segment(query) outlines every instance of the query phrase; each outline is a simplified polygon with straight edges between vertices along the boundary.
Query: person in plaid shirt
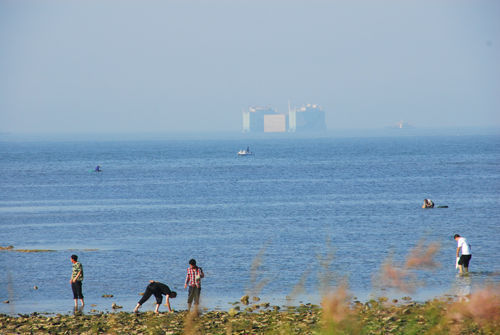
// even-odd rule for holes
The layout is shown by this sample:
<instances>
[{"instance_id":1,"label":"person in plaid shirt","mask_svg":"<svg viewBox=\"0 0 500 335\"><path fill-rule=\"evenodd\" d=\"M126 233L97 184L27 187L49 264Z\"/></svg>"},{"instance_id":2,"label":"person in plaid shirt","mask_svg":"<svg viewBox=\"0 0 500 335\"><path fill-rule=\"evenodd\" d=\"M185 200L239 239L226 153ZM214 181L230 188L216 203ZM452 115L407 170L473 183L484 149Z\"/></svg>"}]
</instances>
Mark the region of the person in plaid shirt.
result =
<instances>
[{"instance_id":1,"label":"person in plaid shirt","mask_svg":"<svg viewBox=\"0 0 500 335\"><path fill-rule=\"evenodd\" d=\"M194 301L196 308L199 304L200 295L201 289L201 278L204 278L204 274L202 268L197 266L195 259L191 259L189 262L190 267L187 269L187 273L184 288L189 286L188 297L188 311L190 311L192 302Z\"/></svg>"}]
</instances>

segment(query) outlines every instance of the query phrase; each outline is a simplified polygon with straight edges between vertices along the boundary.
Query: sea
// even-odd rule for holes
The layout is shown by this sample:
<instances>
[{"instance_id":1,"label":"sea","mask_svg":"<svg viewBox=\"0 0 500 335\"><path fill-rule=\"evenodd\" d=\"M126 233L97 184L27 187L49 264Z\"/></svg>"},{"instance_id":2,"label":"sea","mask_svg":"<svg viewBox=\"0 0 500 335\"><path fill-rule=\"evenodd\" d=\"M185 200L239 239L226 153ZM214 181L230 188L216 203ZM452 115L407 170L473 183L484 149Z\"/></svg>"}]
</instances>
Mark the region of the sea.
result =
<instances>
[{"instance_id":1,"label":"sea","mask_svg":"<svg viewBox=\"0 0 500 335\"><path fill-rule=\"evenodd\" d=\"M187 291L183 288L189 260L193 257L206 274L202 284L202 308L227 310L245 294L259 297L260 301L282 306L321 302L322 298L339 287L346 287L353 300L365 301L382 296L398 299L408 296L417 301L440 297L464 295L487 286L500 284L499 240L500 232L500 134L466 135L351 136L310 138L289 136L201 138L119 139L38 139L0 138L0 246L15 249L0 251L0 314L69 313L73 310L73 297L69 282L72 268L70 256L76 253L84 268L83 291L86 303L85 312L111 311L112 302L122 307L119 311L131 311L150 280L163 282L179 294L170 304L178 311L186 308ZM473 249L469 276L459 276L455 265L456 243L452 236L457 233L466 237ZM383 271L388 267L398 270L407 286L396 288ZM444 208L421 209L425 197ZM408 258L423 260L421 268L406 267ZM239 158L237 152L248 147L255 154ZM141 308L145 311L153 310L153 297ZM102 172L94 172L95 165L100 165ZM24 249L49 251L19 252Z\"/></svg>"}]
</instances>

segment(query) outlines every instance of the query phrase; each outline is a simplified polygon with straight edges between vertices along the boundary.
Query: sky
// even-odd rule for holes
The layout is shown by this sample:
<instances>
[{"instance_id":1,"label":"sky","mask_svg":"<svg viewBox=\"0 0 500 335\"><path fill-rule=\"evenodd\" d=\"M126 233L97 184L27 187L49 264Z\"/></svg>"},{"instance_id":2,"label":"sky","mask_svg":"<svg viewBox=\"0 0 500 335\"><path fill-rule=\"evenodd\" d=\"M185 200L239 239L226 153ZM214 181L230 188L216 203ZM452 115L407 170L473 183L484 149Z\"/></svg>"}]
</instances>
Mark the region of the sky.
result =
<instances>
[{"instance_id":1,"label":"sky","mask_svg":"<svg viewBox=\"0 0 500 335\"><path fill-rule=\"evenodd\" d=\"M288 0L200 0L154 1L100 0L76 1L0 0L0 133L111 133L136 132L239 132L242 126L242 111L250 106L271 106L285 113L289 105L318 104L325 110L328 129L384 128L402 120L418 127L500 127L500 1L492 0L363 0L302 1Z\"/></svg>"}]
</instances>

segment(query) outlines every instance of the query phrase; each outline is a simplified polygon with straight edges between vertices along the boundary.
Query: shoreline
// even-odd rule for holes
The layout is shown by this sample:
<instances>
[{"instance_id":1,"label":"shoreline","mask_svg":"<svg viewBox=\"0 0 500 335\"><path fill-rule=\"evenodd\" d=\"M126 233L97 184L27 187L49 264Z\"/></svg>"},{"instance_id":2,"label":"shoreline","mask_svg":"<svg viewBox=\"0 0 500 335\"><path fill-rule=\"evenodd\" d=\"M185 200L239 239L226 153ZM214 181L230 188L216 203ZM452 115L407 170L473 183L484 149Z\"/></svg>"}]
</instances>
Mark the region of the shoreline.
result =
<instances>
[{"instance_id":1,"label":"shoreline","mask_svg":"<svg viewBox=\"0 0 500 335\"><path fill-rule=\"evenodd\" d=\"M464 282L458 282L446 289L438 287L421 287L412 292L404 292L397 289L386 288L382 290L348 291L352 301L357 301L362 303L383 298L390 300L402 300L409 299L417 303L423 303L437 299L459 299L463 296L484 288L485 281L474 286L468 285L463 286ZM72 298L45 299L41 297L30 299L16 300L16 298L6 296L0 302L0 315L28 315L35 314L52 316L60 314L64 315L73 314L73 302ZM134 295L109 294L110 292L94 297L85 297L85 313L102 313L131 312L140 298L141 293ZM294 296L278 294L260 294L258 300L283 309L289 306L297 306L306 304L321 305L322 295L317 291L309 293L302 293ZM209 295L205 292L199 308L205 311L217 311L226 312L239 303L241 295L237 296L233 294L225 297ZM170 300L172 308L181 311L187 309L186 297L182 295ZM143 307L144 311L154 310L154 299L150 299ZM113 303L123 307L116 310L112 308ZM469 276L459 276L460 280L469 279ZM493 283L500 285L500 281L494 279ZM160 311L165 307L161 306Z\"/></svg>"},{"instance_id":2,"label":"shoreline","mask_svg":"<svg viewBox=\"0 0 500 335\"><path fill-rule=\"evenodd\" d=\"M47 301L34 300L22 301L3 299L0 303L0 315L7 315L11 316L22 315L33 315L31 314L52 316L57 315L68 315L73 314L73 300L70 298L66 299L54 299ZM383 292L386 294L377 294L373 292L361 294L350 293L353 302L356 301L363 303L383 297L390 300L405 300L409 299L417 303L423 303L435 299L459 299L461 295L453 293L449 290L441 291L443 290L430 291L426 290L426 294L410 294L402 292ZM111 295L111 297L86 298L84 312L89 314L104 313L131 312L140 298L139 296L133 298L129 296L125 297L115 296ZM285 309L289 306L312 305L321 305L321 296L317 293L315 294L305 294L292 298L279 295L259 295L259 302L264 302L272 306L276 306L281 309ZM218 297L203 297L200 307L202 311L226 312L240 303L240 298L233 297L226 299ZM187 309L187 305L184 296L169 300L173 310L183 311ZM151 299L144 304L141 311L145 312L154 309L155 304L154 299ZM118 309L112 308L113 303L122 307ZM160 312L164 312L164 306L160 306ZM67 308L60 308L65 305Z\"/></svg>"},{"instance_id":3,"label":"shoreline","mask_svg":"<svg viewBox=\"0 0 500 335\"><path fill-rule=\"evenodd\" d=\"M463 299L447 297L417 303L408 297L400 300L381 297L363 303L347 298L347 292L340 289L324 298L321 305L307 303L283 308L253 299L235 302L228 311L208 310L202 309L200 314L183 310L170 313L161 310L158 315L147 309L138 313L119 310L108 312L101 311L66 314L45 315L42 313L20 314L16 316L0 314L0 327L5 334L33 333L41 334L56 333L67 333L94 334L98 333L167 334L277 333L298 334L323 334L335 332L360 333L391 333L396 334L437 332L445 334L459 332L463 334L494 334L500 325L500 291L498 286L479 291Z\"/></svg>"}]
</instances>

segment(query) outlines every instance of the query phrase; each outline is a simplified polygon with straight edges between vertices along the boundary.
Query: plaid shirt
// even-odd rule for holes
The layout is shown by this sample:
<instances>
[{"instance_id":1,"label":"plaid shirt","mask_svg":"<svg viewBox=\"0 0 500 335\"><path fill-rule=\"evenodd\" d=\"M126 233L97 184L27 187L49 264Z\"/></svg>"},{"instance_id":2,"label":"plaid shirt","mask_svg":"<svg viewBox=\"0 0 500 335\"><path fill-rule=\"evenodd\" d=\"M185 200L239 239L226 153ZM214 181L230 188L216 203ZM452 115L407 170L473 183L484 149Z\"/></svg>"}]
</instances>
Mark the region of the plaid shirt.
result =
<instances>
[{"instance_id":1,"label":"plaid shirt","mask_svg":"<svg viewBox=\"0 0 500 335\"><path fill-rule=\"evenodd\" d=\"M188 286L194 287L201 288L201 280L204 276L203 271L200 267L192 268L191 267L187 269L187 274L185 282ZM201 279L197 280L196 279L197 274L200 278Z\"/></svg>"}]
</instances>

